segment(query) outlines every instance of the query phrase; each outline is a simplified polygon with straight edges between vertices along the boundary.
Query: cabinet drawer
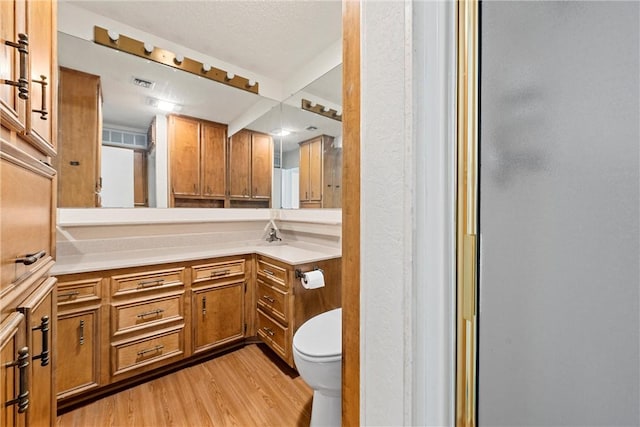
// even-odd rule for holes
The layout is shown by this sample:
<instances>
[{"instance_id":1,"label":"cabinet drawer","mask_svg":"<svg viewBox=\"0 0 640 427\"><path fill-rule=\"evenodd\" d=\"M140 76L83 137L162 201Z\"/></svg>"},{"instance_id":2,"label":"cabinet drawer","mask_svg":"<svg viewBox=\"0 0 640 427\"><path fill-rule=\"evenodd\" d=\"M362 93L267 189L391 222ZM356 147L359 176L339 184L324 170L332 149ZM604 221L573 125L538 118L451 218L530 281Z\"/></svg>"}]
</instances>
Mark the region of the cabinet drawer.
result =
<instances>
[{"instance_id":1,"label":"cabinet drawer","mask_svg":"<svg viewBox=\"0 0 640 427\"><path fill-rule=\"evenodd\" d=\"M184 352L184 334L183 327L179 329L170 331L154 335L150 337L128 342L112 344L112 361L113 375L117 375L126 372L164 360L178 356L181 356Z\"/></svg>"},{"instance_id":2,"label":"cabinet drawer","mask_svg":"<svg viewBox=\"0 0 640 427\"><path fill-rule=\"evenodd\" d=\"M113 296L124 295L147 291L149 290L168 289L174 290L176 287L184 287L184 267L171 269L151 271L131 274L120 275L111 277L111 292Z\"/></svg>"},{"instance_id":3,"label":"cabinet drawer","mask_svg":"<svg viewBox=\"0 0 640 427\"><path fill-rule=\"evenodd\" d=\"M245 272L245 260L241 259L232 261L192 266L191 271L192 283L195 284L202 282L213 280L218 280L230 278L236 278L239 276L244 276Z\"/></svg>"},{"instance_id":4,"label":"cabinet drawer","mask_svg":"<svg viewBox=\"0 0 640 427\"><path fill-rule=\"evenodd\" d=\"M82 280L60 283L58 283L57 302L60 311L68 307L81 302L93 301L97 301L101 300L101 284L102 278L95 278L91 279Z\"/></svg>"},{"instance_id":5,"label":"cabinet drawer","mask_svg":"<svg viewBox=\"0 0 640 427\"><path fill-rule=\"evenodd\" d=\"M142 329L184 319L183 309L184 303L182 294L172 296L123 304L113 304L111 321L113 335L116 336L128 332Z\"/></svg>"},{"instance_id":6,"label":"cabinet drawer","mask_svg":"<svg viewBox=\"0 0 640 427\"><path fill-rule=\"evenodd\" d=\"M270 285L259 278L257 278L257 304L263 311L284 324L288 324L289 318L289 293L282 290L278 287L275 287Z\"/></svg>"},{"instance_id":7,"label":"cabinet drawer","mask_svg":"<svg viewBox=\"0 0 640 427\"><path fill-rule=\"evenodd\" d=\"M260 310L257 310L258 317L257 321L258 327L257 335L277 353L284 359L288 361L291 350L291 341L289 333L290 329L281 325L266 314Z\"/></svg>"},{"instance_id":8,"label":"cabinet drawer","mask_svg":"<svg viewBox=\"0 0 640 427\"><path fill-rule=\"evenodd\" d=\"M52 241L52 178L26 165L22 167L11 161L6 160L10 155L3 152L0 164L0 200L2 200L2 209L0 209L0 234L2 238L2 244L0 252L0 294L22 279L26 278L51 259ZM4 141L1 142L4 150Z\"/></svg>"},{"instance_id":9,"label":"cabinet drawer","mask_svg":"<svg viewBox=\"0 0 640 427\"><path fill-rule=\"evenodd\" d=\"M278 285L286 287L287 283L286 276L287 270L283 268L270 263L262 259L258 259L257 274L270 281Z\"/></svg>"}]
</instances>

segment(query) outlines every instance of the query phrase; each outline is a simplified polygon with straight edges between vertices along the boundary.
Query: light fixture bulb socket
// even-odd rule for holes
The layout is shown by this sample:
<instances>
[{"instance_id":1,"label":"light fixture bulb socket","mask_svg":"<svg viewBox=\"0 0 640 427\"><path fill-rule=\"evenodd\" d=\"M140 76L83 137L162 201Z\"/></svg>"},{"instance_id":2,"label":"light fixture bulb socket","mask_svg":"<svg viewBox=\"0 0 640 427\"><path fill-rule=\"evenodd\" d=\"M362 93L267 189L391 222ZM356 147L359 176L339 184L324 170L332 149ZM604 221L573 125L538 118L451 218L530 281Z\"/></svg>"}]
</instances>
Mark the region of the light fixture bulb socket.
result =
<instances>
[{"instance_id":1,"label":"light fixture bulb socket","mask_svg":"<svg viewBox=\"0 0 640 427\"><path fill-rule=\"evenodd\" d=\"M255 86L256 83L255 80L250 79L249 81L248 79L247 87L250 87L248 88Z\"/></svg>"},{"instance_id":2,"label":"light fixture bulb socket","mask_svg":"<svg viewBox=\"0 0 640 427\"><path fill-rule=\"evenodd\" d=\"M202 66L202 68L203 72L207 73L208 72L211 70L211 65L206 63L205 62Z\"/></svg>"},{"instance_id":3,"label":"light fixture bulb socket","mask_svg":"<svg viewBox=\"0 0 640 427\"><path fill-rule=\"evenodd\" d=\"M233 80L235 78L235 74L231 72L227 72L225 79L228 81ZM252 86L251 81L249 81L249 86Z\"/></svg>"},{"instance_id":4,"label":"light fixture bulb socket","mask_svg":"<svg viewBox=\"0 0 640 427\"><path fill-rule=\"evenodd\" d=\"M113 30L108 30L108 36L110 39L111 40L115 42L118 41L120 35L119 34L119 33Z\"/></svg>"},{"instance_id":5,"label":"light fixture bulb socket","mask_svg":"<svg viewBox=\"0 0 640 427\"><path fill-rule=\"evenodd\" d=\"M144 50L146 54L149 54L153 52L154 48L154 46L153 45L148 43L144 43Z\"/></svg>"},{"instance_id":6,"label":"light fixture bulb socket","mask_svg":"<svg viewBox=\"0 0 640 427\"><path fill-rule=\"evenodd\" d=\"M181 64L184 60L184 56L180 54L176 54L174 60L177 64Z\"/></svg>"}]
</instances>

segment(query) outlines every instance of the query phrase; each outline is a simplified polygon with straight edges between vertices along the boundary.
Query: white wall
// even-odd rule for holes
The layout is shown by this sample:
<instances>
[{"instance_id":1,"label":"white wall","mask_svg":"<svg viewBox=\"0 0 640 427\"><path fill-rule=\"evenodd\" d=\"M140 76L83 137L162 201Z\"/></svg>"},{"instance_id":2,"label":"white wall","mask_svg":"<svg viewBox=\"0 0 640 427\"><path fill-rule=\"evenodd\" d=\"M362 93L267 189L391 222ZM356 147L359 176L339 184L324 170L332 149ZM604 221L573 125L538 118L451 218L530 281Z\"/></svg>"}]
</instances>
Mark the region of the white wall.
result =
<instances>
[{"instance_id":1,"label":"white wall","mask_svg":"<svg viewBox=\"0 0 640 427\"><path fill-rule=\"evenodd\" d=\"M122 148L107 146L102 146L101 162L102 189L101 193L102 207L134 207L134 171L133 150Z\"/></svg>"},{"instance_id":2,"label":"white wall","mask_svg":"<svg viewBox=\"0 0 640 427\"><path fill-rule=\"evenodd\" d=\"M164 208L168 207L169 176L168 161L168 145L167 122L166 116L162 115L156 115L156 138L155 159L156 203L156 207L160 208Z\"/></svg>"},{"instance_id":3,"label":"white wall","mask_svg":"<svg viewBox=\"0 0 640 427\"><path fill-rule=\"evenodd\" d=\"M455 6L453 2L413 2L408 1L363 1L361 12L362 61L361 180L361 424L369 426L427 425L434 426L453 425L454 281L455 85Z\"/></svg>"}]
</instances>

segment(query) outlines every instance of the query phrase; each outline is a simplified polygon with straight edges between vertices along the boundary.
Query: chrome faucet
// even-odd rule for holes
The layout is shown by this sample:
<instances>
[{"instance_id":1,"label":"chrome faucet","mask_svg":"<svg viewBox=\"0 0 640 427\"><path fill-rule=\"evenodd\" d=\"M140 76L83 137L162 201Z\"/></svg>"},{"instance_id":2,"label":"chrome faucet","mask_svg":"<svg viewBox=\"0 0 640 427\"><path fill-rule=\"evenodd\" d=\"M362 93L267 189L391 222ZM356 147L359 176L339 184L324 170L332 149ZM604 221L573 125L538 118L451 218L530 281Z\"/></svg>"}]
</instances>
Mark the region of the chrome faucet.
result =
<instances>
[{"instance_id":1,"label":"chrome faucet","mask_svg":"<svg viewBox=\"0 0 640 427\"><path fill-rule=\"evenodd\" d=\"M272 227L269 232L268 236L266 239L267 242L281 241L282 240L281 238L277 236L277 231L276 229Z\"/></svg>"}]
</instances>

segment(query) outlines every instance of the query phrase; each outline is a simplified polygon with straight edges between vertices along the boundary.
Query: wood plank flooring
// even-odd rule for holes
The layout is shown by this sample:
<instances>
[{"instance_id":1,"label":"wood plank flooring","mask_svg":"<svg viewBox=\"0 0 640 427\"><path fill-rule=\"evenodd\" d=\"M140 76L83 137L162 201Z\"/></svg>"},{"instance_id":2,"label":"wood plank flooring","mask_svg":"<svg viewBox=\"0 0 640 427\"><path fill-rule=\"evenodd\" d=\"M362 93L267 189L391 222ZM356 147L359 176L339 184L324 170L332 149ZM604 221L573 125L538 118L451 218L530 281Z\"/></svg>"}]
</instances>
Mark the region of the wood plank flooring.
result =
<instances>
[{"instance_id":1,"label":"wood plank flooring","mask_svg":"<svg viewBox=\"0 0 640 427\"><path fill-rule=\"evenodd\" d=\"M154 427L173 426L177 427L234 426L309 426L313 392L297 374L262 345L253 344L235 351L109 396L61 415L57 419L57 427L84 427L105 426Z\"/></svg>"}]
</instances>

